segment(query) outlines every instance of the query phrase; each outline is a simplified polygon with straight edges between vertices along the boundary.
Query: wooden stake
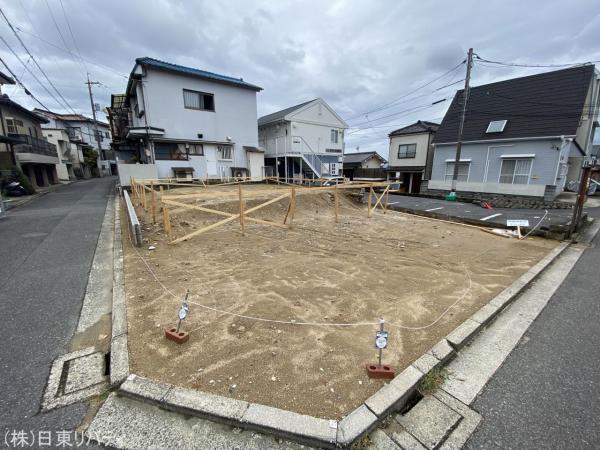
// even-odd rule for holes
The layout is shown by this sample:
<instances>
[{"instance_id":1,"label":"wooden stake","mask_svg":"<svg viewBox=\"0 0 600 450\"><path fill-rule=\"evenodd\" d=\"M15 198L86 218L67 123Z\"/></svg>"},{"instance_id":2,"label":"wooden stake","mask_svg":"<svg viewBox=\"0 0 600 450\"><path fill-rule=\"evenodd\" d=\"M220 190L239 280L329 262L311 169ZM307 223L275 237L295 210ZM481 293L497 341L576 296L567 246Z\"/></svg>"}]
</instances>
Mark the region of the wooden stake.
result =
<instances>
[{"instance_id":1,"label":"wooden stake","mask_svg":"<svg viewBox=\"0 0 600 450\"><path fill-rule=\"evenodd\" d=\"M147 211L146 193L145 184L143 184L141 185L142 201L142 205L144 210Z\"/></svg>"},{"instance_id":2,"label":"wooden stake","mask_svg":"<svg viewBox=\"0 0 600 450\"><path fill-rule=\"evenodd\" d=\"M152 216L153 224L156 224L156 197L154 187L154 182L152 181L150 182L151 194L151 212Z\"/></svg>"},{"instance_id":3,"label":"wooden stake","mask_svg":"<svg viewBox=\"0 0 600 450\"><path fill-rule=\"evenodd\" d=\"M159 187L159 209L163 208L162 207L163 191L163 187L161 184Z\"/></svg>"},{"instance_id":4,"label":"wooden stake","mask_svg":"<svg viewBox=\"0 0 600 450\"><path fill-rule=\"evenodd\" d=\"M380 205L381 205L382 208L384 208L384 203L383 205L382 201L386 195L388 188L386 188L383 193L379 196L375 193L374 194L376 201L372 209L372 210L376 210L377 206Z\"/></svg>"},{"instance_id":5,"label":"wooden stake","mask_svg":"<svg viewBox=\"0 0 600 450\"><path fill-rule=\"evenodd\" d=\"M170 213L168 208L164 207L163 208L163 227L169 241L171 241L171 230Z\"/></svg>"},{"instance_id":6,"label":"wooden stake","mask_svg":"<svg viewBox=\"0 0 600 450\"><path fill-rule=\"evenodd\" d=\"M291 192L290 213L289 220L290 218L290 226L291 228L292 224L294 218L296 206L296 188L292 186Z\"/></svg>"},{"instance_id":7,"label":"wooden stake","mask_svg":"<svg viewBox=\"0 0 600 450\"><path fill-rule=\"evenodd\" d=\"M339 219L339 196L337 186L337 179L334 192L335 210L335 222L337 223Z\"/></svg>"},{"instance_id":8,"label":"wooden stake","mask_svg":"<svg viewBox=\"0 0 600 450\"><path fill-rule=\"evenodd\" d=\"M373 189L372 184L369 188L368 203L368 216L370 219L371 215L371 206L373 191Z\"/></svg>"},{"instance_id":9,"label":"wooden stake","mask_svg":"<svg viewBox=\"0 0 600 450\"><path fill-rule=\"evenodd\" d=\"M239 207L239 218L242 233L243 235L245 231L244 214L244 203L242 189L242 185L240 184L238 185Z\"/></svg>"},{"instance_id":10,"label":"wooden stake","mask_svg":"<svg viewBox=\"0 0 600 450\"><path fill-rule=\"evenodd\" d=\"M389 186L388 186L385 191L385 195L386 195L385 199L384 208L384 214L388 213L387 212L389 199Z\"/></svg>"}]
</instances>

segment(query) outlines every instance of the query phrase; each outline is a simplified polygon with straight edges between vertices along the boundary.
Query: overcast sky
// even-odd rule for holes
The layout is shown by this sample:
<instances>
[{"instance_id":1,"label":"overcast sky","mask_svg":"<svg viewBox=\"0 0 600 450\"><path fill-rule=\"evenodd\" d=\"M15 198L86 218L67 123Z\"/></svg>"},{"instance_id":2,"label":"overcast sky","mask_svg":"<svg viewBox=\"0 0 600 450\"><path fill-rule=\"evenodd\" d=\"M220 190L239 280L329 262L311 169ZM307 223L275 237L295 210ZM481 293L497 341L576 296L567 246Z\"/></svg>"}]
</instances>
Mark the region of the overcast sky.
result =
<instances>
[{"instance_id":1,"label":"overcast sky","mask_svg":"<svg viewBox=\"0 0 600 450\"><path fill-rule=\"evenodd\" d=\"M321 96L351 125L346 137L346 152L376 150L387 157L387 134L392 130L420 119L440 122L456 89L462 88L465 66L443 75L463 61L470 46L484 59L522 64L558 64L600 60L600 4L598 0L540 1L515 0L463 1L311 1L89 0L61 0L45 0L4 0L0 6L41 67L72 108L88 116L91 112L85 81L86 74L103 84L94 86L95 99L103 107L110 104L110 93L122 93L136 57L147 56L237 77L265 88L258 95L258 116ZM2 41L0 55L30 91L51 110L65 111L23 66ZM473 85L554 69L510 67L478 64L473 68ZM0 20L0 34L49 91L57 97L4 21ZM37 106L20 88L5 86L3 92L30 108ZM436 78L440 79L409 95L412 91ZM433 102L447 98L433 107Z\"/></svg>"}]
</instances>

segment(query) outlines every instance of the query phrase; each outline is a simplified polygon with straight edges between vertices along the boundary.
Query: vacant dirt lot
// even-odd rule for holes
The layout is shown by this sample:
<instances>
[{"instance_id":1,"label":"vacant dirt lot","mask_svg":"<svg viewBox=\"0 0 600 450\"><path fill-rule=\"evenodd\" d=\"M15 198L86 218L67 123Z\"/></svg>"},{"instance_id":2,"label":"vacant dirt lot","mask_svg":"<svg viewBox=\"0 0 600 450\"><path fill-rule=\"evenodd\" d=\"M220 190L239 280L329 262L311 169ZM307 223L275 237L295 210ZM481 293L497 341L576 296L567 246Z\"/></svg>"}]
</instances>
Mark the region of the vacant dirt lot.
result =
<instances>
[{"instance_id":1,"label":"vacant dirt lot","mask_svg":"<svg viewBox=\"0 0 600 450\"><path fill-rule=\"evenodd\" d=\"M342 196L340 222L335 224L332 195L324 193L317 195L299 195L293 229L287 230L266 225L247 223L245 236L236 221L176 245L169 245L160 224L154 225L140 207L147 244L136 252L124 233L126 287L128 306L130 360L132 372L162 381L325 418L338 418L350 412L384 384L367 378L363 364L376 360L374 341L375 325L339 327L326 324L386 321L391 339L383 361L403 369L545 255L557 243L536 238L520 241L493 236L478 229L432 221L400 213L378 211L368 220L365 207ZM179 237L222 218L202 212L182 209L172 211L173 235ZM190 289L190 313L182 328L191 332L189 343L178 345L165 339L163 329L175 323L182 297ZM237 198L237 187L219 188L222 200L184 200L188 203L209 205L224 211L237 212L238 202L218 203ZM282 221L288 204L285 199L253 214L258 219ZM207 310L198 304L237 314L272 320L323 323L315 325L273 323ZM257 186L244 188L246 193L273 199L278 194ZM460 300L440 321L422 331L399 328L430 326L455 301ZM170 293L165 291L141 261L140 254ZM249 199L247 208L261 202Z\"/></svg>"}]
</instances>

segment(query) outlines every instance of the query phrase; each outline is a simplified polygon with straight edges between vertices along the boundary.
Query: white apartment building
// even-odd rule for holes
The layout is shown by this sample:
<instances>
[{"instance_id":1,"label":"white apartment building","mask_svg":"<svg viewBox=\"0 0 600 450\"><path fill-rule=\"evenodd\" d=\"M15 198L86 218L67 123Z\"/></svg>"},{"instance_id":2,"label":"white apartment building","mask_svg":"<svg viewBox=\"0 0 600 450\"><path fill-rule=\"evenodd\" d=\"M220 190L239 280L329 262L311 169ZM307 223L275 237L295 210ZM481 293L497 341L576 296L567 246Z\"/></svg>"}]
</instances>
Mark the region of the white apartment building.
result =
<instances>
[{"instance_id":1,"label":"white apartment building","mask_svg":"<svg viewBox=\"0 0 600 450\"><path fill-rule=\"evenodd\" d=\"M344 131L349 127L321 97L313 100L258 118L259 146L265 149L265 163L270 174L286 179L323 178L333 178L342 176L344 141Z\"/></svg>"}]
</instances>

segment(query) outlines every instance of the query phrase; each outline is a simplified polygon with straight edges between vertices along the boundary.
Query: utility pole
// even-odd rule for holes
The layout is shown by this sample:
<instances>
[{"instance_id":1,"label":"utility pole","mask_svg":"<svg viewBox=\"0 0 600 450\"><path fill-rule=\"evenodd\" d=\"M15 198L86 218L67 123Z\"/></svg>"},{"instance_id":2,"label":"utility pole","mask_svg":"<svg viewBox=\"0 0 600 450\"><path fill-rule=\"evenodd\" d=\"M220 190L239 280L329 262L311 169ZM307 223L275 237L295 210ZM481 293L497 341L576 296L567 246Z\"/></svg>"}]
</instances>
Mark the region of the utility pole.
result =
<instances>
[{"instance_id":1,"label":"utility pole","mask_svg":"<svg viewBox=\"0 0 600 450\"><path fill-rule=\"evenodd\" d=\"M86 85L88 85L88 89L90 100L92 112L94 127L94 132L98 149L98 156L97 165L99 172L100 177L103 177L101 160L103 160L103 158L100 136L98 130L97 120L91 85L100 85L101 83L94 81L90 81L88 73Z\"/></svg>"},{"instance_id":2,"label":"utility pole","mask_svg":"<svg viewBox=\"0 0 600 450\"><path fill-rule=\"evenodd\" d=\"M447 199L451 200L455 200L456 196L456 189L461 152L463 135L464 125L468 100L470 91L470 77L473 60L473 48L469 48L466 61L467 65L466 72L465 85L463 93L463 106L460 120L455 159L454 166L453 177L451 187L451 191Z\"/></svg>"},{"instance_id":3,"label":"utility pole","mask_svg":"<svg viewBox=\"0 0 600 450\"><path fill-rule=\"evenodd\" d=\"M588 188L592 170L596 165L596 159L591 157L585 157L582 167L582 171L580 179L577 199L573 211L573 215L566 236L568 240L577 229L583 211L583 207L586 201Z\"/></svg>"}]
</instances>

